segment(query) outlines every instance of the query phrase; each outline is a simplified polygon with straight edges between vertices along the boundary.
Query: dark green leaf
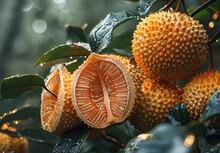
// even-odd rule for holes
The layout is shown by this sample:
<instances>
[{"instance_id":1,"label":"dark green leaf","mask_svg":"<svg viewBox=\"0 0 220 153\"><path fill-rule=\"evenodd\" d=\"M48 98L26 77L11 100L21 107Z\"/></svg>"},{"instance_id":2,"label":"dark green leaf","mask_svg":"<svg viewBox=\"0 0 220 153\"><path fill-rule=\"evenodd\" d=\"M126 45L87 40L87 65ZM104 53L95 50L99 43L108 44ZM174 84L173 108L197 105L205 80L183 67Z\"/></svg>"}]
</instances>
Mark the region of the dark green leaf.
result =
<instances>
[{"instance_id":1,"label":"dark green leaf","mask_svg":"<svg viewBox=\"0 0 220 153\"><path fill-rule=\"evenodd\" d=\"M92 129L91 129L87 127L79 127L75 129L74 129L71 131L66 133L60 138L59 142L58 142L53 150L53 153L61 153L59 152L66 153L80 153L81 150L83 145L88 137Z\"/></svg>"},{"instance_id":2,"label":"dark green leaf","mask_svg":"<svg viewBox=\"0 0 220 153\"><path fill-rule=\"evenodd\" d=\"M184 125L190 122L190 117L188 112L187 109L183 103L181 103L176 106L172 108L172 109L167 116L168 120L174 125Z\"/></svg>"},{"instance_id":3,"label":"dark green leaf","mask_svg":"<svg viewBox=\"0 0 220 153\"><path fill-rule=\"evenodd\" d=\"M204 111L204 112L201 119L202 121L203 122L208 126L214 118L215 117L219 115L220 113L220 90L219 90L215 92L211 97L207 103L205 108Z\"/></svg>"},{"instance_id":4,"label":"dark green leaf","mask_svg":"<svg viewBox=\"0 0 220 153\"><path fill-rule=\"evenodd\" d=\"M15 132L7 130L0 130L0 132L8 135L12 137L20 137L18 133L19 132Z\"/></svg>"},{"instance_id":5,"label":"dark green leaf","mask_svg":"<svg viewBox=\"0 0 220 153\"><path fill-rule=\"evenodd\" d=\"M136 137L130 140L127 144L124 150L124 153L131 153L136 152L134 151L138 149L141 142L146 140L152 138L152 134L141 134Z\"/></svg>"},{"instance_id":6,"label":"dark green leaf","mask_svg":"<svg viewBox=\"0 0 220 153\"><path fill-rule=\"evenodd\" d=\"M86 57L81 57L71 62L65 64L65 65L69 72L72 72L78 68L86 59Z\"/></svg>"},{"instance_id":7,"label":"dark green leaf","mask_svg":"<svg viewBox=\"0 0 220 153\"><path fill-rule=\"evenodd\" d=\"M146 16L149 11L151 7L154 3L158 2L158 0L140 0L139 5L138 3L137 10L138 14L142 17Z\"/></svg>"},{"instance_id":8,"label":"dark green leaf","mask_svg":"<svg viewBox=\"0 0 220 153\"><path fill-rule=\"evenodd\" d=\"M204 133L204 136L206 140L208 143L208 144L213 145L219 142L220 142L220 129L208 128L207 128Z\"/></svg>"},{"instance_id":9,"label":"dark green leaf","mask_svg":"<svg viewBox=\"0 0 220 153\"><path fill-rule=\"evenodd\" d=\"M113 49L118 55L126 56L131 57L132 57L132 53L121 49L115 49L117 48Z\"/></svg>"},{"instance_id":10,"label":"dark green leaf","mask_svg":"<svg viewBox=\"0 0 220 153\"><path fill-rule=\"evenodd\" d=\"M139 133L136 129L135 130L133 126L131 126L129 122L126 122L120 125L115 126L107 128L106 129L106 133L112 137L118 140L122 143L125 144L132 138L133 138L139 134Z\"/></svg>"},{"instance_id":11,"label":"dark green leaf","mask_svg":"<svg viewBox=\"0 0 220 153\"><path fill-rule=\"evenodd\" d=\"M55 145L58 140L58 137L40 128L36 128L30 127L29 128L25 127L26 128L22 128L18 129L18 135L22 137L24 137L33 142L42 143L46 144Z\"/></svg>"},{"instance_id":12,"label":"dark green leaf","mask_svg":"<svg viewBox=\"0 0 220 153\"><path fill-rule=\"evenodd\" d=\"M89 42L91 46L93 52L98 52L98 53L107 47L110 43L112 39L112 33L115 28L121 24L129 20L137 17L135 14L129 11L123 11L116 13L112 13L108 14L104 20L103 20L90 32L89 37Z\"/></svg>"},{"instance_id":13,"label":"dark green leaf","mask_svg":"<svg viewBox=\"0 0 220 153\"><path fill-rule=\"evenodd\" d=\"M207 130L205 131L203 136L199 138L198 143L198 148L200 152L201 153L220 153L217 151L220 151L220 131L219 129L215 129L211 128L212 129L207 128L209 129L205 129Z\"/></svg>"},{"instance_id":14,"label":"dark green leaf","mask_svg":"<svg viewBox=\"0 0 220 153\"><path fill-rule=\"evenodd\" d=\"M28 74L26 75L18 75L9 77L2 80L1 85L1 99L12 98L13 98L17 97L25 92L35 89L37 87L45 87L44 83L44 79L40 76L36 74L37 75Z\"/></svg>"},{"instance_id":15,"label":"dark green leaf","mask_svg":"<svg viewBox=\"0 0 220 153\"><path fill-rule=\"evenodd\" d=\"M178 153L189 153L191 150L192 143L189 148L189 146L185 146L183 142L188 135L187 134L187 130L186 132L184 127L182 127L174 126L166 124L161 124L157 126L150 132L152 134L152 138L149 139L148 137L143 135L139 135L135 141L134 140L135 144L133 143L128 143L129 146L125 147L127 148L126 153Z\"/></svg>"},{"instance_id":16,"label":"dark green leaf","mask_svg":"<svg viewBox=\"0 0 220 153\"><path fill-rule=\"evenodd\" d=\"M67 39L70 39L74 41L75 42L79 42L77 41L84 42L88 42L85 32L85 28L83 27L77 27L69 25L66 25L65 27L67 31Z\"/></svg>"},{"instance_id":17,"label":"dark green leaf","mask_svg":"<svg viewBox=\"0 0 220 153\"><path fill-rule=\"evenodd\" d=\"M215 2L208 6L210 8L214 10L215 11L219 11L220 7L220 1L218 0L215 1ZM209 0L201 0L203 3Z\"/></svg>"},{"instance_id":18,"label":"dark green leaf","mask_svg":"<svg viewBox=\"0 0 220 153\"><path fill-rule=\"evenodd\" d=\"M39 119L40 117L40 107L36 106L26 106L19 108L9 112L10 113L6 113L1 117L0 118L0 127L5 123L14 121L18 121L28 119Z\"/></svg>"},{"instance_id":19,"label":"dark green leaf","mask_svg":"<svg viewBox=\"0 0 220 153\"><path fill-rule=\"evenodd\" d=\"M64 44L65 45L61 45L52 49L47 52L42 56L38 59L35 65L44 64L46 62L52 61L58 59L64 58L66 57L81 56L88 55L91 53L88 50L83 47L80 46L75 44L68 45Z\"/></svg>"}]
</instances>

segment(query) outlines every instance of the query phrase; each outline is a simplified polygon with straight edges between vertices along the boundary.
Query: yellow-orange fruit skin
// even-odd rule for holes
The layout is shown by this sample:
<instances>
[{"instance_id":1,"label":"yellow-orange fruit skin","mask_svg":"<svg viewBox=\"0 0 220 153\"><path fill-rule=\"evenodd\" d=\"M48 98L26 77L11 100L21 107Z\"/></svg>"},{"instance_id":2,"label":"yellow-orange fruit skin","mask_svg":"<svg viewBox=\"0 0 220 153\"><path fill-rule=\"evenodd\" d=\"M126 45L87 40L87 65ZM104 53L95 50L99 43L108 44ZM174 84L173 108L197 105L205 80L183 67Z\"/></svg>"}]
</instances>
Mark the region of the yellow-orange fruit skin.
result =
<instances>
[{"instance_id":1,"label":"yellow-orange fruit skin","mask_svg":"<svg viewBox=\"0 0 220 153\"><path fill-rule=\"evenodd\" d=\"M134 83L125 64L121 61L130 61L119 56L111 55L103 55L92 53L88 58L79 68L76 72L76 76L72 84L72 99L74 107L76 110L79 117L88 125L95 128L104 128L110 125L124 121L129 115L133 107L135 99L135 88ZM117 94L118 90L114 87L119 86L116 84L120 84L125 87L121 90L127 90L127 100L126 105L119 100L117 100L118 95ZM117 117L114 116L113 111L114 106L121 109L121 114ZM83 106L88 107L91 105L92 112L88 112ZM88 102L84 104L82 96L84 93L84 97L88 99ZM114 75L115 72L120 72L120 74ZM122 81L119 81L118 78L123 78ZM81 86L88 89L84 90ZM92 119L91 114L94 116ZM87 93L90 93L89 97ZM83 110L86 110L84 114ZM97 112L97 114L92 113ZM117 80L117 82L113 81ZM124 84L121 83L124 82ZM99 92L99 94L96 93Z\"/></svg>"},{"instance_id":2,"label":"yellow-orange fruit skin","mask_svg":"<svg viewBox=\"0 0 220 153\"><path fill-rule=\"evenodd\" d=\"M185 14L181 14L180 12L167 11L169 12L161 11L162 12L152 13L147 17L143 19L137 26L135 31L133 35L132 45L132 49L134 57L137 63L148 76L163 80L180 80L188 78L195 74L205 61L207 57L208 51L208 36L202 25L197 21Z\"/></svg>"},{"instance_id":3,"label":"yellow-orange fruit skin","mask_svg":"<svg viewBox=\"0 0 220 153\"><path fill-rule=\"evenodd\" d=\"M143 99L139 104L133 116L130 121L134 126L142 132L147 132L152 129L152 128L158 124L166 121L166 116L173 107L181 102L182 98L182 90L178 87L172 84L165 82L159 82L158 80L150 79L145 79L142 85Z\"/></svg>"},{"instance_id":4,"label":"yellow-orange fruit skin","mask_svg":"<svg viewBox=\"0 0 220 153\"><path fill-rule=\"evenodd\" d=\"M81 122L77 115L75 110L73 106L72 107L71 94L71 83L74 76L74 75L70 74L64 66L58 66L50 75L47 80L45 84L48 89L57 96L57 98L44 89L42 92L41 117L41 119L42 127L46 130L55 134L59 135L66 131L67 131L81 124Z\"/></svg>"},{"instance_id":5,"label":"yellow-orange fruit skin","mask_svg":"<svg viewBox=\"0 0 220 153\"><path fill-rule=\"evenodd\" d=\"M27 139L25 138L19 137L21 138L12 137L6 134L2 133L0 133L0 152L4 152L6 153L10 152L21 153L28 153L29 151L29 143ZM3 130L16 131L16 129L11 127L7 127L9 126L5 124L0 128Z\"/></svg>"},{"instance_id":6,"label":"yellow-orange fruit skin","mask_svg":"<svg viewBox=\"0 0 220 153\"><path fill-rule=\"evenodd\" d=\"M213 94L218 90L220 89L220 72L216 71L207 71L209 72L204 72L200 74L195 77L183 88L184 92L182 96L183 98L183 102L187 108L190 114L191 119L197 121L198 121L202 114L206 105L212 94Z\"/></svg>"}]
</instances>

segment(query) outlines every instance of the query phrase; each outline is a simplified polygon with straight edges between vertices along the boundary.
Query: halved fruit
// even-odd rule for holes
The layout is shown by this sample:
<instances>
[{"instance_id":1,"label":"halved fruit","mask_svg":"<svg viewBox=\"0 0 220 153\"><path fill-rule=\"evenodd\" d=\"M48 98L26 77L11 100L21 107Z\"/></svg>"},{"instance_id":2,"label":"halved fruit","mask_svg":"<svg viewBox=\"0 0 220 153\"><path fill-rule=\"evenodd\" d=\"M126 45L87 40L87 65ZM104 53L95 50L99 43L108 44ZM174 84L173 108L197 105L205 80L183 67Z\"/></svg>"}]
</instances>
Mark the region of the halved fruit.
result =
<instances>
[{"instance_id":1,"label":"halved fruit","mask_svg":"<svg viewBox=\"0 0 220 153\"><path fill-rule=\"evenodd\" d=\"M124 64L111 56L107 55L91 54L85 62L80 67L76 72L73 80L72 91L72 99L74 107L79 117L88 125L95 128L104 128L111 124L121 122L125 120L130 113L134 103L135 97L135 87L132 79L129 74L128 70Z\"/></svg>"},{"instance_id":2,"label":"halved fruit","mask_svg":"<svg viewBox=\"0 0 220 153\"><path fill-rule=\"evenodd\" d=\"M44 89L42 92L42 96L41 98L42 102L41 107L41 119L42 127L46 130L55 134L60 134L65 131L72 129L74 127L78 126L80 123L80 119L78 118L76 113L72 105L71 98L71 87L72 77L73 77L67 70L64 66L58 66L49 76L46 82L46 87L54 94L58 96L56 97Z\"/></svg>"}]
</instances>

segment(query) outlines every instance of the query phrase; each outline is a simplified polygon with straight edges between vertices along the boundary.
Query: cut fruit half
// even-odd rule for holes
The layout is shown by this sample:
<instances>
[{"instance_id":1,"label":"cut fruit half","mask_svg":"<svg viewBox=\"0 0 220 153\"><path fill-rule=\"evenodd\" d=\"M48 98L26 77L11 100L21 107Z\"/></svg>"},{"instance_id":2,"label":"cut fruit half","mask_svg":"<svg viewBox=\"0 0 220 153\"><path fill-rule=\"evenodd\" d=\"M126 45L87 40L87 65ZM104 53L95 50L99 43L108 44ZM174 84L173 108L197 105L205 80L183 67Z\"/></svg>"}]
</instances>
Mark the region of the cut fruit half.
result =
<instances>
[{"instance_id":1,"label":"cut fruit half","mask_svg":"<svg viewBox=\"0 0 220 153\"><path fill-rule=\"evenodd\" d=\"M73 80L72 91L72 99L74 107L79 117L88 125L95 128L104 128L114 123L118 123L124 121L130 113L134 103L135 97L135 89L134 84L125 65L118 60L108 55L91 54L85 62L80 67L76 72Z\"/></svg>"},{"instance_id":2,"label":"cut fruit half","mask_svg":"<svg viewBox=\"0 0 220 153\"><path fill-rule=\"evenodd\" d=\"M41 119L42 127L46 130L53 133L58 135L79 125L80 121L72 105L71 98L71 87L72 77L73 77L67 70L64 66L59 66L51 73L46 82L46 85L47 89L57 96L58 97L56 97L44 89L42 92L42 96L41 98L42 102L41 107Z\"/></svg>"}]
</instances>

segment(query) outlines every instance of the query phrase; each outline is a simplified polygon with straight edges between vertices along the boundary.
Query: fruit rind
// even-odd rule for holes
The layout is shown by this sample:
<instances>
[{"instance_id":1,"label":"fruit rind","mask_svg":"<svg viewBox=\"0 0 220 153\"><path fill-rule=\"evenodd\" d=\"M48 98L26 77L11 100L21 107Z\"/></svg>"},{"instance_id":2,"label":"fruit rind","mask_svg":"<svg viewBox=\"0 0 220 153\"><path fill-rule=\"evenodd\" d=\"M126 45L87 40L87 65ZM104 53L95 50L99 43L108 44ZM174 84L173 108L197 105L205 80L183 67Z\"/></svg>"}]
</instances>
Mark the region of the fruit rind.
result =
<instances>
[{"instance_id":1,"label":"fruit rind","mask_svg":"<svg viewBox=\"0 0 220 153\"><path fill-rule=\"evenodd\" d=\"M153 13L147 17L143 19L138 25L133 35L132 45L132 49L135 59L137 63L148 76L151 77L163 80L180 80L184 79L189 78L195 74L205 61L207 57L208 51L208 36L202 25L197 21L187 15L183 13L171 11L163 11L159 12Z\"/></svg>"},{"instance_id":2,"label":"fruit rind","mask_svg":"<svg viewBox=\"0 0 220 153\"><path fill-rule=\"evenodd\" d=\"M142 85L143 99L139 104L138 102L137 108L134 113L135 117L134 115L130 120L133 125L142 132L147 132L152 129L152 128L158 124L166 121L166 116L171 109L182 101L182 90L178 87L168 82L160 82L159 80L151 79L147 78L149 79L144 80L143 84Z\"/></svg>"},{"instance_id":3,"label":"fruit rind","mask_svg":"<svg viewBox=\"0 0 220 153\"><path fill-rule=\"evenodd\" d=\"M67 70L64 66L60 65L49 75L49 76L45 84L48 89L57 96L57 98L55 97L50 93L44 89L42 92L41 101L42 99L41 110L41 121L43 129L58 135L62 134L65 131L72 129L72 128L77 126L81 123L72 105L71 98L71 84L73 76Z\"/></svg>"},{"instance_id":4,"label":"fruit rind","mask_svg":"<svg viewBox=\"0 0 220 153\"><path fill-rule=\"evenodd\" d=\"M193 120L198 121L201 116L208 101L211 96L215 91L220 90L220 72L211 70L211 71L204 72L199 74L193 78L190 82L187 83L183 89L184 91L182 96L183 98L183 102L187 108L190 114L191 120Z\"/></svg>"}]
</instances>

